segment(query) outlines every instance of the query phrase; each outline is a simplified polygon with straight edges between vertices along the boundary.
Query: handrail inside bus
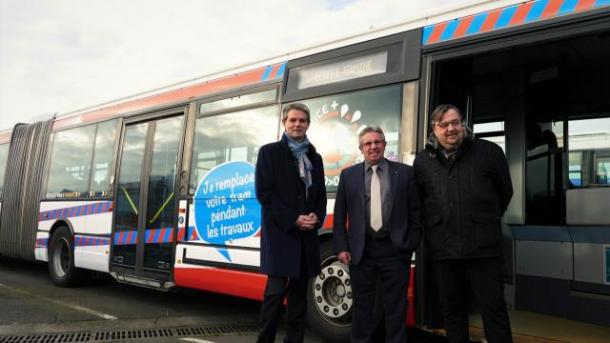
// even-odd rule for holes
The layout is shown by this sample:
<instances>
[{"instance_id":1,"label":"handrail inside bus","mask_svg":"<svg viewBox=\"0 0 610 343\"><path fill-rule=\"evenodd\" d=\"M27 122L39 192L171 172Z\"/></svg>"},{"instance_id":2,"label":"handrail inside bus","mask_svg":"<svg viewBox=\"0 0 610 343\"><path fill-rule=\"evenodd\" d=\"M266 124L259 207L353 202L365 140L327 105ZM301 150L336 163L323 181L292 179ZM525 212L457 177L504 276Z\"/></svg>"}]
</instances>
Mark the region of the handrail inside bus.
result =
<instances>
[{"instance_id":1,"label":"handrail inside bus","mask_svg":"<svg viewBox=\"0 0 610 343\"><path fill-rule=\"evenodd\" d=\"M138 215L138 211L133 201L128 193L128 192L124 186L122 189L128 201L131 206L133 211L134 211L134 214Z\"/></svg>"},{"instance_id":2,"label":"handrail inside bus","mask_svg":"<svg viewBox=\"0 0 610 343\"><path fill-rule=\"evenodd\" d=\"M172 192L165 202L162 205L149 222L149 224L152 224L158 217L168 204L173 198L174 196L174 192Z\"/></svg>"}]
</instances>

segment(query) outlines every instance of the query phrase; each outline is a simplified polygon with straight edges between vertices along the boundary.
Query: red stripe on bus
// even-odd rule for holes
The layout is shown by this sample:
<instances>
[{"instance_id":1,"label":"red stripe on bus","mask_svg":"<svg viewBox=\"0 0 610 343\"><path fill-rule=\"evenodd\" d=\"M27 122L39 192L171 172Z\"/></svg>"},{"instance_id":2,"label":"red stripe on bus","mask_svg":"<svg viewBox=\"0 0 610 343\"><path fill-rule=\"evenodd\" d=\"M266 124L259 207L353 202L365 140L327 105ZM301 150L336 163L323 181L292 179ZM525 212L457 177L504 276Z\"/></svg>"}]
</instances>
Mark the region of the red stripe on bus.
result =
<instances>
[{"instance_id":1,"label":"red stripe on bus","mask_svg":"<svg viewBox=\"0 0 610 343\"><path fill-rule=\"evenodd\" d=\"M485 32L493 30L500 15L504 9L498 9L489 12L481 28L480 32Z\"/></svg>"},{"instance_id":2,"label":"red stripe on bus","mask_svg":"<svg viewBox=\"0 0 610 343\"><path fill-rule=\"evenodd\" d=\"M447 22L443 22L436 25L433 30L428 41L428 44L434 43L438 41L448 24Z\"/></svg>"},{"instance_id":3,"label":"red stripe on bus","mask_svg":"<svg viewBox=\"0 0 610 343\"><path fill-rule=\"evenodd\" d=\"M590 9L595 4L595 0L580 0L576 6L575 8L575 12L578 12Z\"/></svg>"},{"instance_id":4,"label":"red stripe on bus","mask_svg":"<svg viewBox=\"0 0 610 343\"><path fill-rule=\"evenodd\" d=\"M415 283L415 267L411 266L409 272L410 274L409 283L407 291L407 297L409 305L408 307L407 314L406 322L407 326L411 327L415 327L416 323L415 318L415 289L414 291Z\"/></svg>"},{"instance_id":5,"label":"red stripe on bus","mask_svg":"<svg viewBox=\"0 0 610 343\"><path fill-rule=\"evenodd\" d=\"M456 29L454 33L453 38L458 38L464 36L470 25L474 17L475 16L469 16L462 19L461 19L460 23Z\"/></svg>"},{"instance_id":6,"label":"red stripe on bus","mask_svg":"<svg viewBox=\"0 0 610 343\"><path fill-rule=\"evenodd\" d=\"M171 242L172 242L171 238L171 234L168 238L168 241L166 242L165 239L165 238L168 233L169 228L162 228L159 236L159 240L158 243L164 243Z\"/></svg>"},{"instance_id":7,"label":"red stripe on bus","mask_svg":"<svg viewBox=\"0 0 610 343\"><path fill-rule=\"evenodd\" d=\"M277 65L271 66L271 71L267 80L271 80L275 79L276 76L278 71L279 71L280 66L279 64Z\"/></svg>"},{"instance_id":8,"label":"red stripe on bus","mask_svg":"<svg viewBox=\"0 0 610 343\"><path fill-rule=\"evenodd\" d=\"M262 300L266 279L266 275L252 272L246 272L213 268L174 268L174 279L177 286L181 286L224 294L238 296L256 300Z\"/></svg>"},{"instance_id":9,"label":"red stripe on bus","mask_svg":"<svg viewBox=\"0 0 610 343\"><path fill-rule=\"evenodd\" d=\"M198 235L197 230L194 226L191 231L191 235L188 240L193 241L193 240L197 240L198 239Z\"/></svg>"},{"instance_id":10,"label":"red stripe on bus","mask_svg":"<svg viewBox=\"0 0 610 343\"><path fill-rule=\"evenodd\" d=\"M546 7L541 15L541 19L545 19L554 17L557 13L561 7L565 0L549 0Z\"/></svg>"},{"instance_id":11,"label":"red stripe on bus","mask_svg":"<svg viewBox=\"0 0 610 343\"><path fill-rule=\"evenodd\" d=\"M327 214L327 215L322 226L322 228L327 229L332 229L334 222L334 218L333 214Z\"/></svg>"},{"instance_id":12,"label":"red stripe on bus","mask_svg":"<svg viewBox=\"0 0 610 343\"><path fill-rule=\"evenodd\" d=\"M135 231L131 231L133 232L130 232L129 236L130 244L137 244L137 232Z\"/></svg>"},{"instance_id":13,"label":"red stripe on bus","mask_svg":"<svg viewBox=\"0 0 610 343\"><path fill-rule=\"evenodd\" d=\"M522 24L525 19L530 11L532 6L533 6L534 2L528 2L518 6L516 11L509 23L509 26L518 25Z\"/></svg>"},{"instance_id":14,"label":"red stripe on bus","mask_svg":"<svg viewBox=\"0 0 610 343\"><path fill-rule=\"evenodd\" d=\"M114 242L114 246L115 245L123 244L124 238L124 236L126 232L124 231L120 231L118 237L117 242Z\"/></svg>"},{"instance_id":15,"label":"red stripe on bus","mask_svg":"<svg viewBox=\"0 0 610 343\"><path fill-rule=\"evenodd\" d=\"M209 94L218 92L260 82L263 73L266 68L258 68L258 69L240 74L182 88L153 95L146 97L129 101L72 117L56 120L53 126L53 130L77 124L92 122L108 119L124 114L147 108L175 102L190 100Z\"/></svg>"}]
</instances>

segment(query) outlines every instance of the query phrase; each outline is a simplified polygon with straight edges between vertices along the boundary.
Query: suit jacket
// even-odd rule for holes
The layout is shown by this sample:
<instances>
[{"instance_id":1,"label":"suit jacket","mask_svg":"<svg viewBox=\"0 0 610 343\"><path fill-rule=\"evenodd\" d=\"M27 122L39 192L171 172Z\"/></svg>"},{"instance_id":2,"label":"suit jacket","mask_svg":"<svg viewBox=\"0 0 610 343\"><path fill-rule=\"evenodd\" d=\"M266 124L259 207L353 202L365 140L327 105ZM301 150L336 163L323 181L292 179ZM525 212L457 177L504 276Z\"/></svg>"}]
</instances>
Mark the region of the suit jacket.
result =
<instances>
[{"instance_id":1,"label":"suit jacket","mask_svg":"<svg viewBox=\"0 0 610 343\"><path fill-rule=\"evenodd\" d=\"M504 153L498 145L485 140L476 138L465 140L456 153L454 162L450 163L439 149L429 143L424 151L419 153L414 162L414 168L417 178L419 193L422 198L422 214L425 241L433 258L437 260L481 258L502 256L504 249L503 244L501 218L509 203L513 193L508 164Z\"/></svg>"},{"instance_id":2,"label":"suit jacket","mask_svg":"<svg viewBox=\"0 0 610 343\"><path fill-rule=\"evenodd\" d=\"M334 211L333 239L335 252L347 251L351 253L351 262L356 265L360 263L364 249L366 228L366 209L364 181L365 176L364 163L360 163L341 171ZM384 214L384 223L389 222L389 227L384 228L389 231L391 240L397 251L403 258L410 259L412 253L419 243L421 235L420 212L420 204L413 169L404 164L387 160L390 178L390 185L389 183L391 207L390 213Z\"/></svg>"},{"instance_id":3,"label":"suit jacket","mask_svg":"<svg viewBox=\"0 0 610 343\"><path fill-rule=\"evenodd\" d=\"M261 271L267 275L297 277L305 275L312 277L320 273L320 262L319 243L317 230L323 223L326 213L326 192L322 159L312 144L307 154L313 166L312 175L312 184L308 191L310 196L306 197L305 186L299 175L295 160L288 146L286 138L284 136L281 141L264 145L259 152L256 167L255 178L256 196L262 206L261 261ZM311 213L315 212L320 222L315 230L301 231L294 225L299 215ZM301 257L305 259L301 264Z\"/></svg>"}]
</instances>

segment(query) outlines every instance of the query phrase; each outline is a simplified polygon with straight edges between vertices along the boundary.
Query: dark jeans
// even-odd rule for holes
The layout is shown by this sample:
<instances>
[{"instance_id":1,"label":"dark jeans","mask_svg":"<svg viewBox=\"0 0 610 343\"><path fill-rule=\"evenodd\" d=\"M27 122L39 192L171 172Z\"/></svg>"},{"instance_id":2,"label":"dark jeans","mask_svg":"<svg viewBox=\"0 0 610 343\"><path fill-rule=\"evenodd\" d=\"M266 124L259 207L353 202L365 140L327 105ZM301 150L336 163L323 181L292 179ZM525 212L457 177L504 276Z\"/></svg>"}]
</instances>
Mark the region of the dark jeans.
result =
<instances>
[{"instance_id":1,"label":"dark jeans","mask_svg":"<svg viewBox=\"0 0 610 343\"><path fill-rule=\"evenodd\" d=\"M409 262L400 256L389 238L378 241L370 240L366 241L362 259L359 265L350 266L354 304L352 318L352 329L351 342L356 343L368 343L373 341L374 330L378 327L374 315L376 292L379 288L381 294L380 298L382 302L385 316L385 326L386 342L406 343L406 321L407 299L407 289L409 277ZM380 287L377 287L377 282L380 282Z\"/></svg>"},{"instance_id":2,"label":"dark jeans","mask_svg":"<svg viewBox=\"0 0 610 343\"><path fill-rule=\"evenodd\" d=\"M469 343L468 316L468 299L470 290L474 291L474 298L483 320L484 330L487 341L491 343L512 342L511 329L504 296L504 290L502 272L502 260L498 258L482 258L478 259L470 259L439 261L435 262L436 277L439 289L440 300L448 339L450 343Z\"/></svg>"},{"instance_id":3,"label":"dark jeans","mask_svg":"<svg viewBox=\"0 0 610 343\"><path fill-rule=\"evenodd\" d=\"M287 332L283 342L303 342L306 319L307 294L308 278L293 278L274 276L268 276L261 310L259 323L261 328L256 342L266 343L275 341L277 326L281 309L285 298L287 298L286 315L285 314Z\"/></svg>"}]
</instances>

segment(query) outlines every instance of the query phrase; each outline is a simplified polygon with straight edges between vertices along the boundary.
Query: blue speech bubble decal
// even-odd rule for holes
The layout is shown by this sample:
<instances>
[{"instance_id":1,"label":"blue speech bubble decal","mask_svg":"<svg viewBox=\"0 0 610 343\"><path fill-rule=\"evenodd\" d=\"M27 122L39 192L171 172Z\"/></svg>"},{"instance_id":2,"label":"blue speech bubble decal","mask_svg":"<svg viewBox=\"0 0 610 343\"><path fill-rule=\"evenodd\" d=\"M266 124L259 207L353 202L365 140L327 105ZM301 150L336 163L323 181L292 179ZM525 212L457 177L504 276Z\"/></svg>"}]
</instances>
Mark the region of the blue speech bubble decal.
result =
<instances>
[{"instance_id":1,"label":"blue speech bubble decal","mask_svg":"<svg viewBox=\"0 0 610 343\"><path fill-rule=\"evenodd\" d=\"M228 241L255 236L260 229L261 217L261 207L255 196L255 167L250 163L243 161L234 161L221 164L210 170L200 182L198 186L194 197L195 215L195 223L200 236L205 241L213 244L224 245ZM232 261L226 248L217 249L228 261Z\"/></svg>"}]
</instances>

